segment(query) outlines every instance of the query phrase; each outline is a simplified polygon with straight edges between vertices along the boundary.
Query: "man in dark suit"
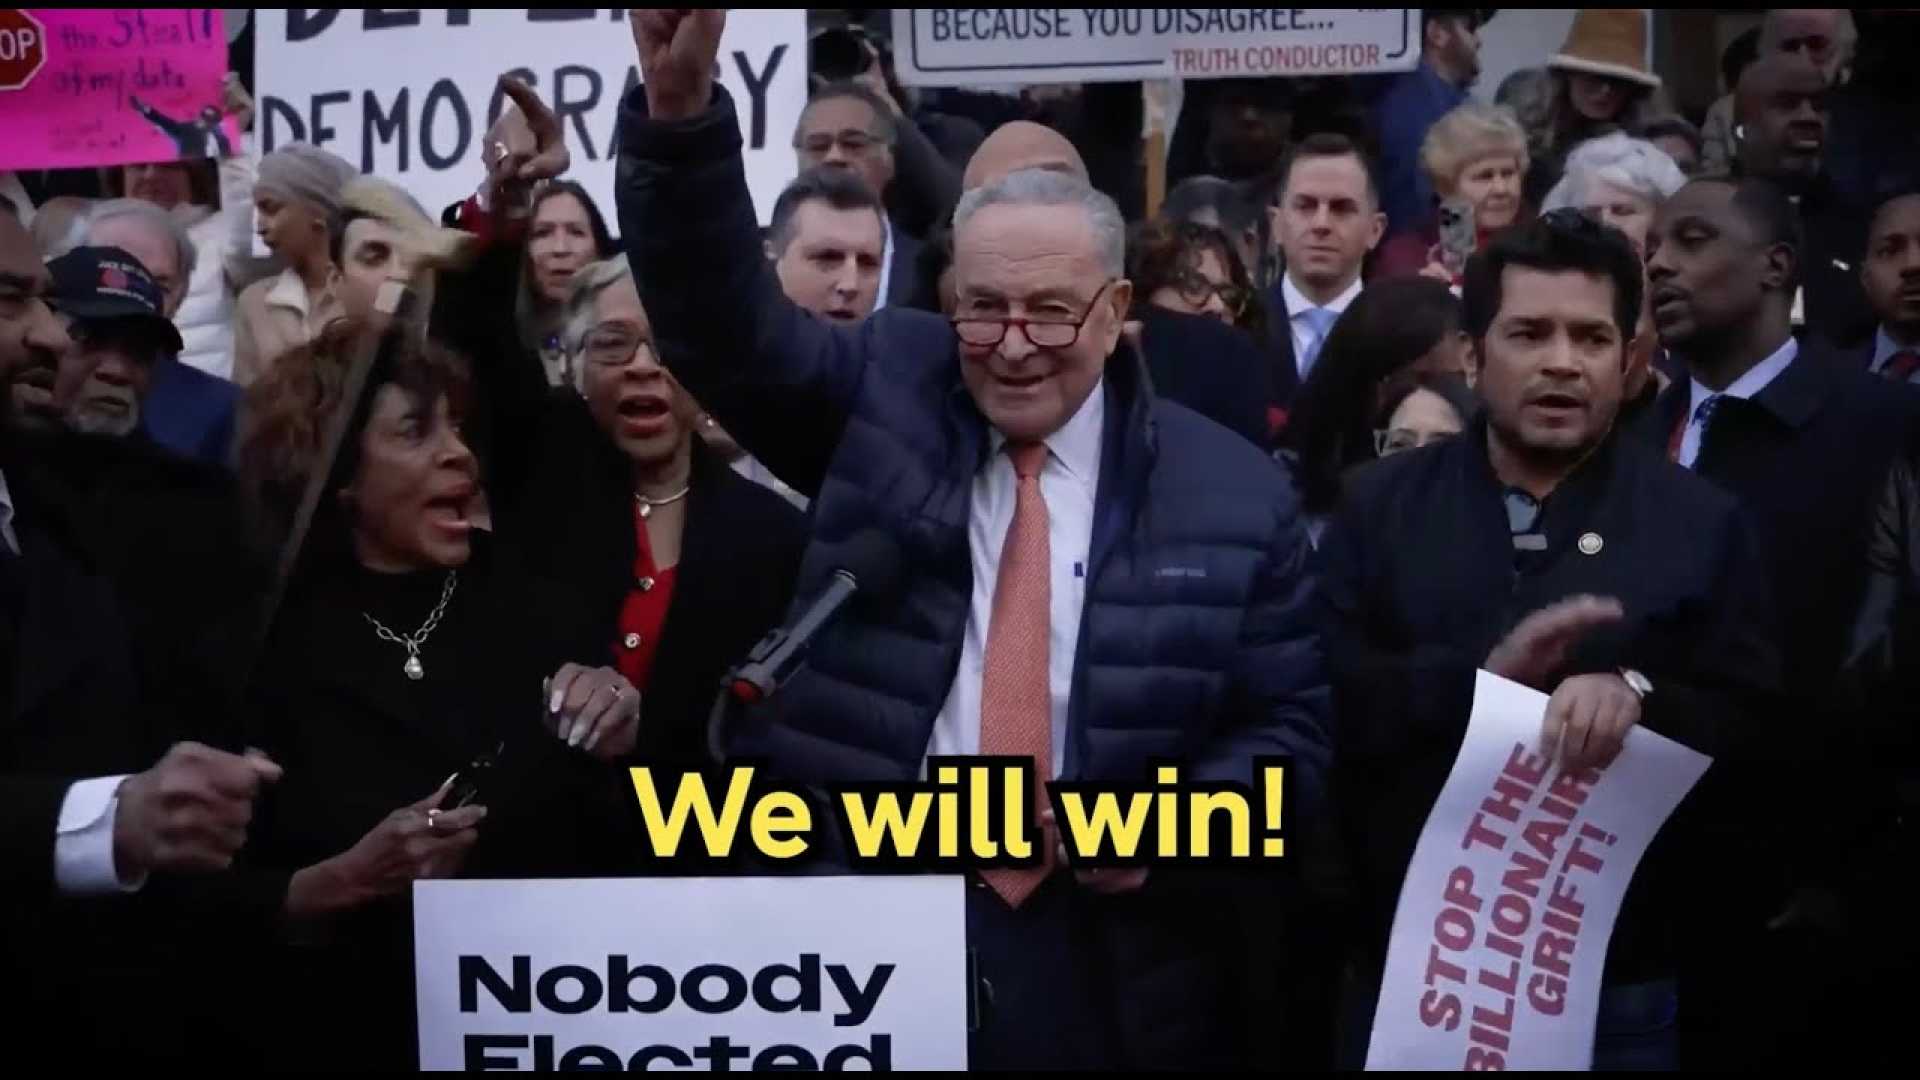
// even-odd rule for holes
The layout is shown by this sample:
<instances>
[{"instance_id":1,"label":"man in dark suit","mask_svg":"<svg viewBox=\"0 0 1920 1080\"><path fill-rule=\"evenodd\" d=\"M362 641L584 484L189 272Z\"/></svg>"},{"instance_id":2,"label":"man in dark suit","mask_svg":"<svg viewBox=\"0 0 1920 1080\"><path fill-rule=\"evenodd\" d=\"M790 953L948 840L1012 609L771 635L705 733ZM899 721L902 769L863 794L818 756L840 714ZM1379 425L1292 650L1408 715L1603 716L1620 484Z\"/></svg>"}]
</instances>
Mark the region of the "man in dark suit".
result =
<instances>
[{"instance_id":1,"label":"man in dark suit","mask_svg":"<svg viewBox=\"0 0 1920 1080\"><path fill-rule=\"evenodd\" d=\"M901 227L883 207L893 201L896 178L896 149L902 150L912 124L865 86L852 82L832 83L817 89L801 116L793 141L803 169L825 168L858 177L882 204L883 253L876 307L910 304L921 243ZM930 186L940 189L933 199L958 196L952 167L925 145L919 145L917 161L923 174L932 173ZM926 141L916 130L910 136L920 144Z\"/></svg>"},{"instance_id":2,"label":"man in dark suit","mask_svg":"<svg viewBox=\"0 0 1920 1080\"><path fill-rule=\"evenodd\" d=\"M1718 1053L1739 1054L1731 1060L1766 1060L1823 1046L1812 1001L1830 952L1807 913L1828 864L1845 853L1839 829L1852 815L1843 762L1834 759L1822 730L1838 722L1830 695L1852 615L1864 588L1867 533L1874 502L1916 412L1914 395L1854 370L1803 355L1791 332L1790 308L1799 277L1800 222L1785 192L1765 180L1694 180L1660 207L1646 243L1652 317L1663 344L1687 369L1640 423L1640 438L1737 497L1757 527L1761 553L1781 613L1784 687L1799 732L1789 752L1800 797L1823 810L1793 817L1787 856L1750 826L1730 821L1728 845L1744 844L1747 904L1716 912L1710 924L1736 937L1700 940L1712 951L1702 962L1726 980L1726 993L1712 996L1713 1012L1692 1014ZM1756 772L1743 777L1755 794L1771 789L1778 777Z\"/></svg>"},{"instance_id":3,"label":"man in dark suit","mask_svg":"<svg viewBox=\"0 0 1920 1080\"><path fill-rule=\"evenodd\" d=\"M1907 192L1882 201L1872 220L1860 273L1863 290L1879 324L1871 342L1855 353L1868 371L1893 381L1911 384L1920 381L1920 192Z\"/></svg>"},{"instance_id":4,"label":"man in dark suit","mask_svg":"<svg viewBox=\"0 0 1920 1080\"><path fill-rule=\"evenodd\" d=\"M117 892L166 892L170 875L224 868L243 841L254 794L279 771L269 762L174 741L186 701L148 694L151 669L138 660L140 614L129 610L127 583L113 575L115 537L103 535L91 507L102 494L98 473L77 487L62 472L70 435L37 436L18 430L11 391L0 399L0 882L0 979L31 991L15 996L14 1031L35 1033L11 1049L28 1059L70 1056L76 1046L114 1058L185 1056L198 1032L182 1031L162 986L184 989L183 972L154 966L150 948L166 936L135 901L112 901ZM71 342L45 302L51 284L26 231L7 213L0 216L0 380L52 396L80 381L58 373Z\"/></svg>"},{"instance_id":5,"label":"man in dark suit","mask_svg":"<svg viewBox=\"0 0 1920 1080\"><path fill-rule=\"evenodd\" d=\"M1631 338L1640 313L1640 266L1624 236L1569 211L1505 232L1468 265L1464 297L1485 409L1461 438L1386 459L1360 473L1321 545L1346 835L1355 851L1367 907L1362 984L1378 986L1396 902L1423 825L1443 788L1467 727L1478 668L1550 693L1541 741L1567 771L1607 765L1632 727L1641 723L1723 760L1764 737L1757 724L1775 687L1777 658L1762 566L1734 500L1615 432ZM1711 886L1681 878L1700 838L1672 825L1662 830L1632 881L1609 947L1599 1006L1594 1068L1678 1066L1676 915L1685 890ZM1374 1010L1354 1006L1348 1018L1362 1036Z\"/></svg>"},{"instance_id":6,"label":"man in dark suit","mask_svg":"<svg viewBox=\"0 0 1920 1080\"><path fill-rule=\"evenodd\" d=\"M1822 166L1828 130L1830 88L1823 73L1810 59L1795 53L1775 53L1762 58L1742 74L1736 97L1737 174L1770 181L1791 196L1801 228L1802 240L1797 262L1802 292L1797 313L1803 325L1841 347L1854 347L1872 336L1873 321L1857 275L1867 227L1865 210L1840 194Z\"/></svg>"},{"instance_id":7,"label":"man in dark suit","mask_svg":"<svg viewBox=\"0 0 1920 1080\"><path fill-rule=\"evenodd\" d=\"M1272 407L1283 415L1312 370L1333 324L1360 293L1365 259L1380 242L1386 224L1371 164L1357 144L1337 134L1318 134L1300 142L1283 168L1278 205L1269 208L1272 230L1286 262L1285 274L1266 294L1274 351Z\"/></svg>"},{"instance_id":8,"label":"man in dark suit","mask_svg":"<svg viewBox=\"0 0 1920 1080\"><path fill-rule=\"evenodd\" d=\"M1256 754L1292 754L1302 813L1311 819L1325 756L1325 687L1308 608L1307 543L1279 466L1240 438L1183 408L1155 398L1121 332L1132 286L1124 279L1124 226L1112 202L1072 176L1025 169L965 195L956 216L957 323L913 311L883 310L855 329L807 319L779 294L757 250L733 102L710 79L724 12L678 9L632 13L646 86L623 103L618 201L635 273L667 367L755 453L816 502L796 596L815 596L833 573L836 545L872 531L899 548L905 569L894 596L850 609L814 642L806 669L726 731L728 753L761 759L795 783L913 780L931 756L992 754L1033 759L1038 778L1144 780L1153 758L1182 760L1186 777L1248 780ZM973 1067L1213 1064L1243 1060L1229 981L1256 943L1224 932L1234 898L1176 867L1069 871L1050 858L1040 866L979 871L967 893L968 937L993 1003L971 1045Z\"/></svg>"},{"instance_id":9,"label":"man in dark suit","mask_svg":"<svg viewBox=\"0 0 1920 1080\"><path fill-rule=\"evenodd\" d=\"M875 311L884 260L886 228L880 201L858 177L841 170L817 168L800 175L786 187L776 201L766 234L765 252L788 299L820 318L846 324L858 323Z\"/></svg>"}]
</instances>

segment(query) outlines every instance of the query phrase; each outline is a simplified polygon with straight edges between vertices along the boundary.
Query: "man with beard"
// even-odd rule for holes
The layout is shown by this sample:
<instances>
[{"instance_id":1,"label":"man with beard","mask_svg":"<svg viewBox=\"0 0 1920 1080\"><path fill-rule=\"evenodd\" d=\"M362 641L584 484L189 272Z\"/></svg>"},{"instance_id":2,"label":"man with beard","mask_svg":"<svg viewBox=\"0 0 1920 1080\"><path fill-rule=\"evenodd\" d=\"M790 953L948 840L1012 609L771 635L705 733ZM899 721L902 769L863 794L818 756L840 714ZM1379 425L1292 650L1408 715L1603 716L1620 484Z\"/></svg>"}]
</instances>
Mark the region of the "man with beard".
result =
<instances>
[{"instance_id":1,"label":"man with beard","mask_svg":"<svg viewBox=\"0 0 1920 1080\"><path fill-rule=\"evenodd\" d=\"M1830 1048L1813 1005L1835 962L1814 902L1830 865L1845 857L1844 833L1854 801L1826 733L1838 722L1831 695L1853 611L1865 587L1867 531L1876 496L1916 411L1910 390L1805 354L1791 335L1790 307L1799 276L1799 222L1786 193L1766 180L1693 180L1660 207L1646 244L1652 318L1665 349L1687 369L1639 423L1639 438L1736 497L1756 526L1761 554L1782 617L1782 685L1800 737L1774 750L1784 762L1790 754L1797 800L1820 809L1787 815L1789 843L1779 844L1778 826L1725 821L1726 873L1740 881L1742 902L1702 913L1701 967L1724 981L1723 991L1700 999L1713 1010L1692 1012L1712 1061L1779 1062L1781 1054ZM1778 775L1755 772L1731 778L1755 795L1777 790Z\"/></svg>"},{"instance_id":2,"label":"man with beard","mask_svg":"<svg viewBox=\"0 0 1920 1080\"><path fill-rule=\"evenodd\" d=\"M1423 824L1444 785L1468 725L1478 668L1548 693L1540 751L1566 771L1605 767L1640 723L1724 761L1759 742L1776 662L1770 607L1752 541L1732 499L1614 432L1642 288L1638 261L1623 234L1565 210L1503 234L1469 263L1463 291L1484 413L1458 438L1388 458L1358 475L1321 546L1329 663L1336 699L1336 789L1343 793L1343 832L1354 853L1366 918L1357 987L1377 988L1397 898ZM1697 792L1658 836L1631 883L1610 943L1599 1005L1594 1068L1673 1067L1678 1055L1675 1013L1681 994L1674 932L1680 896L1712 886L1685 873L1698 851L1690 821L1702 799ZM1347 1003L1348 1045L1357 1068L1374 1011L1364 993Z\"/></svg>"},{"instance_id":3,"label":"man with beard","mask_svg":"<svg viewBox=\"0 0 1920 1080\"><path fill-rule=\"evenodd\" d=\"M138 486L164 476L168 466L137 473L96 467L132 453L125 440L85 440L104 457L77 448L70 432L21 430L19 406L62 414L65 391L81 381L59 370L79 356L47 301L53 285L26 231L10 214L0 214L0 380L10 391L0 399L0 979L25 991L15 995L8 1053L25 1064L86 1053L106 1062L182 1060L205 1049L210 1028L186 1019L193 1006L207 1004L198 972L218 967L200 937L168 902L184 875L223 869L243 842L255 794L280 773L272 763L178 740L190 734L208 735L232 712L211 688L177 667L173 638L194 633L182 623L164 629L143 620L153 598L126 573L132 548L163 558L199 546L215 565L169 559L169 568L196 596L173 595L169 617L199 601L212 607L225 553L205 536L188 537L166 518L190 507L175 502L167 512L138 496Z\"/></svg>"},{"instance_id":4,"label":"man with beard","mask_svg":"<svg viewBox=\"0 0 1920 1080\"><path fill-rule=\"evenodd\" d=\"M61 396L70 401L63 418L67 425L80 433L127 437L138 429L154 366L164 356L182 349L181 335L163 313L162 291L138 260L119 248L82 246L47 264L55 284L54 305L68 320L68 333L77 356L63 368L82 381Z\"/></svg>"}]
</instances>

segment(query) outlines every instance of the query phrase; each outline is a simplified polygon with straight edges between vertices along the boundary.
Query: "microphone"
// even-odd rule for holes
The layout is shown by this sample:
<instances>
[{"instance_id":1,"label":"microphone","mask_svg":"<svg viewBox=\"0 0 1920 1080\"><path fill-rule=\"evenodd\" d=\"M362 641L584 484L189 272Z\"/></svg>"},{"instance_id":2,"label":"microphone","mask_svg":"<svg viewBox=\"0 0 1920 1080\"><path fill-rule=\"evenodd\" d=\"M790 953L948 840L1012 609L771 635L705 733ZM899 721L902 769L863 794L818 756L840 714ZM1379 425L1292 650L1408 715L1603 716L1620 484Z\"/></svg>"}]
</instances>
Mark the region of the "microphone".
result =
<instances>
[{"instance_id":1,"label":"microphone","mask_svg":"<svg viewBox=\"0 0 1920 1080\"><path fill-rule=\"evenodd\" d=\"M803 666L813 640L857 593L871 595L891 591L901 572L901 557L897 544L881 530L869 529L856 534L840 547L829 583L819 595L788 627L777 628L763 638L729 677L727 691L742 704L755 704L771 696Z\"/></svg>"}]
</instances>

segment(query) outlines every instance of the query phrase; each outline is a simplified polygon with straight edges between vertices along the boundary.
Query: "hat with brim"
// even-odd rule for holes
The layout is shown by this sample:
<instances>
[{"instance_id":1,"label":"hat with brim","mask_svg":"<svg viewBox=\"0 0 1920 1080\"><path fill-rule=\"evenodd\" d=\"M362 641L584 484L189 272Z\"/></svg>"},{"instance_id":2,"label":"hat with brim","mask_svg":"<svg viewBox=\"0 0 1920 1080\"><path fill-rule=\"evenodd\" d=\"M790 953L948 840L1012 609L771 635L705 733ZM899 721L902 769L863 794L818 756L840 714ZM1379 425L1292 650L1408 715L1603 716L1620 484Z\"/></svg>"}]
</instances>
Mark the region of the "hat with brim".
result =
<instances>
[{"instance_id":1,"label":"hat with brim","mask_svg":"<svg viewBox=\"0 0 1920 1080\"><path fill-rule=\"evenodd\" d=\"M138 335L142 340L149 340L164 353L177 354L184 350L184 341L177 328L170 320L147 313L110 312L91 314L63 307L84 324L128 336Z\"/></svg>"},{"instance_id":2,"label":"hat with brim","mask_svg":"<svg viewBox=\"0 0 1920 1080\"><path fill-rule=\"evenodd\" d=\"M54 284L53 303L59 312L82 321L129 321L145 324L168 350L178 354L185 346L176 326L164 314L164 294L142 263L122 248L106 246L82 246L50 261L47 265Z\"/></svg>"},{"instance_id":3,"label":"hat with brim","mask_svg":"<svg viewBox=\"0 0 1920 1080\"><path fill-rule=\"evenodd\" d=\"M1626 81L1650 88L1659 88L1663 81L1646 67L1646 17L1643 9L1580 9L1576 14L1567 39L1559 51L1549 59L1547 66L1552 69L1582 73Z\"/></svg>"}]
</instances>

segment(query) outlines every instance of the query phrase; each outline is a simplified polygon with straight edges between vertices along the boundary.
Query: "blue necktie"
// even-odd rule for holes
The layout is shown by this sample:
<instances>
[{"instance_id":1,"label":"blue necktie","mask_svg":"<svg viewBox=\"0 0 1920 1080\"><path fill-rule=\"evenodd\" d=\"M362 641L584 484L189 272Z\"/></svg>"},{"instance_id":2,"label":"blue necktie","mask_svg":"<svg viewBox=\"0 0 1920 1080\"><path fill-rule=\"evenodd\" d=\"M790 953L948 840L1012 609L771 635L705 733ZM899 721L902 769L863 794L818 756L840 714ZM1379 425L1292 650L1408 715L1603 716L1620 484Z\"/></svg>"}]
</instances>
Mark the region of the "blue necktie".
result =
<instances>
[{"instance_id":1,"label":"blue necktie","mask_svg":"<svg viewBox=\"0 0 1920 1080\"><path fill-rule=\"evenodd\" d=\"M1310 332L1310 336L1300 360L1299 367L1302 382L1309 375L1332 327L1338 317L1338 313L1323 307L1315 307L1302 312L1299 317L1304 320Z\"/></svg>"}]
</instances>

